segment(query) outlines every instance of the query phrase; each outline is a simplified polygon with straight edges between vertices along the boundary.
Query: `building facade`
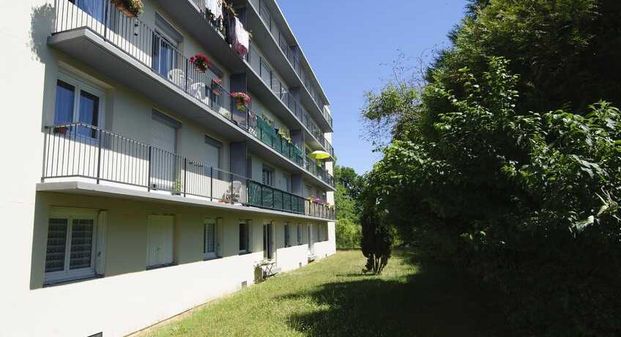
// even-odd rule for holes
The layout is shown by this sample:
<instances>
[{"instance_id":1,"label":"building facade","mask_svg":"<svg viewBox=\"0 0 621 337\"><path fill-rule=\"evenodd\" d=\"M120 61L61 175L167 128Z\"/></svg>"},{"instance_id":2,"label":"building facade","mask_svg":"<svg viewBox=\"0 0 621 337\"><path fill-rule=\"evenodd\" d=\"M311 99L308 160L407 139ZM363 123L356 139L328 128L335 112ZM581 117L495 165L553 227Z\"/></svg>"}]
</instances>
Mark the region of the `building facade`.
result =
<instances>
[{"instance_id":1,"label":"building facade","mask_svg":"<svg viewBox=\"0 0 621 337\"><path fill-rule=\"evenodd\" d=\"M180 313L209 300L236 291L274 273L292 270L335 253L335 224L332 131L332 120L328 100L275 0L142 0L142 10L126 5L137 1L105 0L29 0L0 3L4 19L0 23L4 45L0 73L3 107L9 121L2 136L5 161L1 169L5 191L0 198L0 208L8 215L0 241L5 272L0 290L1 336L123 336Z\"/></svg>"}]
</instances>

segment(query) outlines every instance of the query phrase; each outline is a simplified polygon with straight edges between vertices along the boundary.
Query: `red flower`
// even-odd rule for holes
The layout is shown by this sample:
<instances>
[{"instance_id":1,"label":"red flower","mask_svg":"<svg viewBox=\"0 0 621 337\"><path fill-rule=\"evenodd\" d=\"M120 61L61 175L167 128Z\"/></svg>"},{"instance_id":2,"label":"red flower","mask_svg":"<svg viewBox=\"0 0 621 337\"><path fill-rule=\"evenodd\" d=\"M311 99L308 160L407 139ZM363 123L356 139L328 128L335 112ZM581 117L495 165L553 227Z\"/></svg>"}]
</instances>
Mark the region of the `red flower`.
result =
<instances>
[{"instance_id":1,"label":"red flower","mask_svg":"<svg viewBox=\"0 0 621 337\"><path fill-rule=\"evenodd\" d=\"M197 53L196 55L190 58L189 62L193 64L199 71L205 72L211 64L209 58L205 55L202 53Z\"/></svg>"}]
</instances>

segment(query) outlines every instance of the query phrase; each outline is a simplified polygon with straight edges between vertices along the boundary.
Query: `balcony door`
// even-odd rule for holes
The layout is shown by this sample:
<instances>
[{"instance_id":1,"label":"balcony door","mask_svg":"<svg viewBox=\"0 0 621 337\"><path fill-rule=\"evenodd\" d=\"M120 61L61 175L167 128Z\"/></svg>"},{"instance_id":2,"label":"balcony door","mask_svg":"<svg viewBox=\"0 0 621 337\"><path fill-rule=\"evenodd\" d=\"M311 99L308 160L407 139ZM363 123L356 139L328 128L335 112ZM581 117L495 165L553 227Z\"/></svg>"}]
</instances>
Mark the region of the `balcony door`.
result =
<instances>
[{"instance_id":1,"label":"balcony door","mask_svg":"<svg viewBox=\"0 0 621 337\"><path fill-rule=\"evenodd\" d=\"M181 124L170 117L153 110L151 124L151 145L153 146L151 157L151 180L152 188L162 190L166 190L174 192L180 192L182 180L179 161L176 154L176 146L177 130Z\"/></svg>"},{"instance_id":2,"label":"balcony door","mask_svg":"<svg viewBox=\"0 0 621 337\"><path fill-rule=\"evenodd\" d=\"M91 16L95 19L100 22L104 22L104 0L68 0L86 13Z\"/></svg>"}]
</instances>

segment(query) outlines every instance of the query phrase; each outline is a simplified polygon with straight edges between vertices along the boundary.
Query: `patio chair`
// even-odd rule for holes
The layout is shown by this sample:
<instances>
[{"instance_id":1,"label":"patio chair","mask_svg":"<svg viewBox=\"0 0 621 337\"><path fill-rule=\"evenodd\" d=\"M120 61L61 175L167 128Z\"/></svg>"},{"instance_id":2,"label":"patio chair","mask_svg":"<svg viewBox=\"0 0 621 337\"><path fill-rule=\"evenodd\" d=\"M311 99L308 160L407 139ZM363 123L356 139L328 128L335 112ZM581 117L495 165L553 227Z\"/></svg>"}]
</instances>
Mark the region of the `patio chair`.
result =
<instances>
[{"instance_id":1,"label":"patio chair","mask_svg":"<svg viewBox=\"0 0 621 337\"><path fill-rule=\"evenodd\" d=\"M169 81L170 81L176 85L181 88L185 88L186 82L186 76L184 71L180 69L176 68L169 71L167 75ZM191 79L188 78L188 79L187 83L189 87L192 83Z\"/></svg>"},{"instance_id":2,"label":"patio chair","mask_svg":"<svg viewBox=\"0 0 621 337\"><path fill-rule=\"evenodd\" d=\"M196 82L198 83L193 83L190 87L189 94L206 104L209 105L209 98L206 94L206 84L201 82Z\"/></svg>"},{"instance_id":3,"label":"patio chair","mask_svg":"<svg viewBox=\"0 0 621 337\"><path fill-rule=\"evenodd\" d=\"M241 181L240 181L234 180L236 181L233 181L232 185L225 194L223 198L225 202L231 202L236 204L240 203L241 197L241 190L243 185Z\"/></svg>"}]
</instances>

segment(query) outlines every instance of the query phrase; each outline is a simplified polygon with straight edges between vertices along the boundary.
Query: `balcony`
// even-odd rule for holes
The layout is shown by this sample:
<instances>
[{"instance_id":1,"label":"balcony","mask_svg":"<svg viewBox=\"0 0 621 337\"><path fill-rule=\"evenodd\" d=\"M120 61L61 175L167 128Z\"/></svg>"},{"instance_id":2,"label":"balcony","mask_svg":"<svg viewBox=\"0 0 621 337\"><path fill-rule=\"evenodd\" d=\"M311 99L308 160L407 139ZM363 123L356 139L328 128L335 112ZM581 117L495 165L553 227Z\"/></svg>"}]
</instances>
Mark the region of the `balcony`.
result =
<instances>
[{"instance_id":1,"label":"balcony","mask_svg":"<svg viewBox=\"0 0 621 337\"><path fill-rule=\"evenodd\" d=\"M199 41L207 46L216 46L229 49L224 40L224 35L220 28L212 25L211 21L207 17L203 0L187 0L179 2L173 2L162 0L155 0L157 4L167 11L182 26ZM304 121L298 112L293 109L291 100L294 100L296 105L302 106L298 99L291 97L284 98L281 94L289 91L287 85L278 85L266 71L260 72L259 66L256 62L260 58L256 57L247 57L245 64L246 67L254 70L257 78L249 77L249 84L256 84L256 82L263 82L268 89L286 106L291 110L300 123ZM325 110L317 106L313 100L316 107L316 117L323 122L324 129L332 129L332 118L329 116L329 125L324 115L329 115ZM293 76L287 76L286 80L291 83L297 82L303 84L295 72L292 71ZM273 58L269 58L273 62L282 63L290 68L288 61L283 55L283 62L278 62ZM318 141L316 144L323 147L328 153L330 150L323 141ZM232 52L224 58L237 58ZM212 36L218 36L220 41L214 42ZM236 63L234 69L238 71L242 71ZM274 48L282 55L280 47ZM302 97L310 97L307 91ZM253 32L253 36L258 36L257 32ZM313 121L315 126L318 124ZM307 115L310 120L310 115ZM318 131L321 131L318 126Z\"/></svg>"},{"instance_id":2,"label":"balcony","mask_svg":"<svg viewBox=\"0 0 621 337\"><path fill-rule=\"evenodd\" d=\"M228 92L213 80L218 77L209 70L203 72L193 64L178 50L171 46L167 46L170 52L169 62L163 65L153 54L154 48L161 45L165 39L152 28L137 19L124 16L108 1L103 2L105 7L101 11L103 17L95 18L67 0L55 0L56 18L53 33L49 40L50 45L85 63L109 77L132 88L150 98L154 103L195 121L200 125L231 141L247 141L249 149L260 155L272 158L274 163L282 166L293 172L300 172L330 189L334 189L319 177L305 170L304 162L276 150L273 145L260 140L254 127L256 114L251 108L247 111L238 111L231 102ZM237 62L243 63L238 57Z\"/></svg>"},{"instance_id":3,"label":"balcony","mask_svg":"<svg viewBox=\"0 0 621 337\"><path fill-rule=\"evenodd\" d=\"M288 86L279 80L277 75L265 61L260 57L255 48L251 45L249 52L246 59L251 68L256 72L264 83L289 109L306 129L307 133L316 146L322 147L325 151L331 154L332 158L335 158L334 149L330 143L325 138L321 130L315 121L308 112L302 105L289 91Z\"/></svg>"},{"instance_id":4,"label":"balcony","mask_svg":"<svg viewBox=\"0 0 621 337\"><path fill-rule=\"evenodd\" d=\"M285 57L291 67L297 75L299 80L306 89L306 93L311 100L320 116L325 120L331 129L333 124L333 119L329 112L322 108L327 104L320 94L320 89L313 83L315 76L303 66L303 61L300 56L301 52L300 48L295 49L291 48L289 43L283 34L282 26L275 20L269 8L264 0L248 0L251 10L251 14L257 15L260 22L265 28L272 38L274 42Z\"/></svg>"},{"instance_id":5,"label":"balcony","mask_svg":"<svg viewBox=\"0 0 621 337\"><path fill-rule=\"evenodd\" d=\"M42 183L84 181L114 187L121 187L143 193L148 192L152 197L165 196L167 201L185 201L218 207L225 207L243 210L254 207L298 216L328 220L335 220L335 213L333 208L269 186L264 185L242 176L211 167L206 163L189 159L117 134L85 124L70 124L61 126L47 127L44 137L44 150Z\"/></svg>"}]
</instances>

